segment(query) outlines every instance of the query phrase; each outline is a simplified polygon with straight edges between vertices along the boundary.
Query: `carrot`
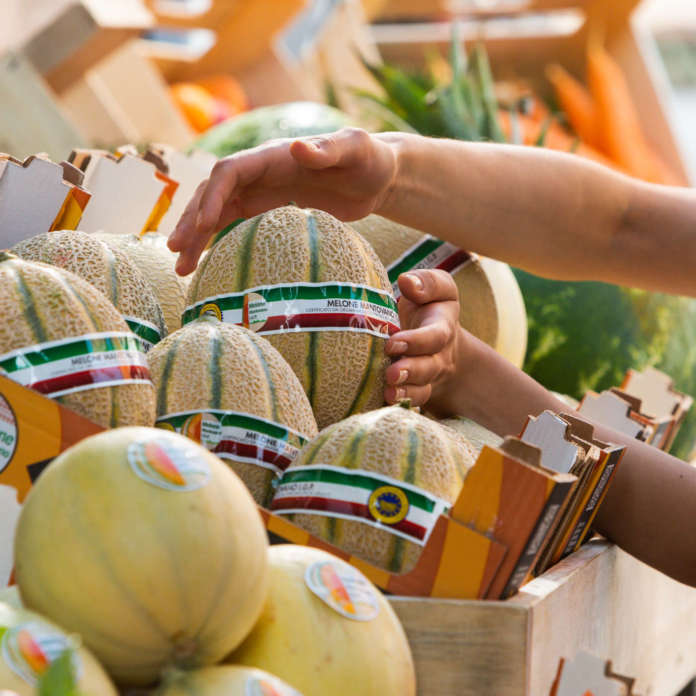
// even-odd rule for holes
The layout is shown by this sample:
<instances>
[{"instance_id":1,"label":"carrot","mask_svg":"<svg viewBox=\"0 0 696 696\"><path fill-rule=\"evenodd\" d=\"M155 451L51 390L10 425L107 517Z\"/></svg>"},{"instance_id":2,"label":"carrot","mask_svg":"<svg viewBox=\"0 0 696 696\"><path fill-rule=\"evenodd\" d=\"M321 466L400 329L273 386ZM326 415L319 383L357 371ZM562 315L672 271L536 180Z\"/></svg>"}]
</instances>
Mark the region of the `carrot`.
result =
<instances>
[{"instance_id":1,"label":"carrot","mask_svg":"<svg viewBox=\"0 0 696 696\"><path fill-rule=\"evenodd\" d=\"M558 64L548 65L546 71L547 77L553 86L560 106L578 137L586 144L594 147L598 146L597 129L597 111L592 97L587 88Z\"/></svg>"},{"instance_id":2,"label":"carrot","mask_svg":"<svg viewBox=\"0 0 696 696\"><path fill-rule=\"evenodd\" d=\"M620 67L599 42L592 42L588 45L587 64L588 83L597 108L598 140L604 153L630 174L650 182L679 185L680 180L652 149L646 139L640 123L637 110L631 98L626 79Z\"/></svg>"}]
</instances>

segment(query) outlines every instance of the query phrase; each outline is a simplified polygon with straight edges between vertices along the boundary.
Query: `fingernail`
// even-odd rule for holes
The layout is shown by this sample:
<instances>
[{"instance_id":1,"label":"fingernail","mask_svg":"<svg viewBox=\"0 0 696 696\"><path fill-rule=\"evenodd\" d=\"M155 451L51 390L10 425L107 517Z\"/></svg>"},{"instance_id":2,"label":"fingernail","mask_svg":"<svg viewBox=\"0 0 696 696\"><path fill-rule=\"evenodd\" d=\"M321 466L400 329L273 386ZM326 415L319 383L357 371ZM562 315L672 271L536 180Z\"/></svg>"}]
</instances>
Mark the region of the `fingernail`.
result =
<instances>
[{"instance_id":1,"label":"fingernail","mask_svg":"<svg viewBox=\"0 0 696 696\"><path fill-rule=\"evenodd\" d=\"M407 273L406 275L414 284L416 288L416 289L421 290L424 288L423 283L421 279L418 275L411 273Z\"/></svg>"},{"instance_id":2,"label":"fingernail","mask_svg":"<svg viewBox=\"0 0 696 696\"><path fill-rule=\"evenodd\" d=\"M395 401L399 401L405 398L406 396L406 392L405 388L401 387L400 387L395 390Z\"/></svg>"},{"instance_id":3,"label":"fingernail","mask_svg":"<svg viewBox=\"0 0 696 696\"><path fill-rule=\"evenodd\" d=\"M397 380L394 384L398 385L402 384L406 382L408 378L408 371L404 369L403 369L398 372L400 373L399 374Z\"/></svg>"},{"instance_id":4,"label":"fingernail","mask_svg":"<svg viewBox=\"0 0 696 696\"><path fill-rule=\"evenodd\" d=\"M406 352L408 346L406 342L400 341L394 341L387 344L387 352L392 355L400 355Z\"/></svg>"}]
</instances>

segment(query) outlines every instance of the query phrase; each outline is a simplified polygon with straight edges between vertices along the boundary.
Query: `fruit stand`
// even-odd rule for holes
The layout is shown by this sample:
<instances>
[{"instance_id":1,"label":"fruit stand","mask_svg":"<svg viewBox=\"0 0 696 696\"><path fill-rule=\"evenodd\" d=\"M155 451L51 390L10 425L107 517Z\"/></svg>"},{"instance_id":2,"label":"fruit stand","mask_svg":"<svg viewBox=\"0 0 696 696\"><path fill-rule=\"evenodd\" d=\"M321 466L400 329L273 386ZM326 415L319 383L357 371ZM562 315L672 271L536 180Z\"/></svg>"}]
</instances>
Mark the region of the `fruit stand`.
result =
<instances>
[{"instance_id":1,"label":"fruit stand","mask_svg":"<svg viewBox=\"0 0 696 696\"><path fill-rule=\"evenodd\" d=\"M696 682L696 591L639 561L595 532L595 518L634 450L690 474L685 461L695 444L696 300L601 284L545 280L418 229L372 214L347 224L327 211L287 202L248 216L231 196L218 213L193 274L182 278L176 224L219 174L218 159L276 140L333 132L346 126L555 150L664 187L690 184L656 53L632 16L640 0L541 0L483 3L430 0L282 0L129 0L118 6L103 0L30 0L12 0L0 17L0 193L0 696L305 696L396 693L411 696L681 696ZM454 336L466 335L507 379L485 387L502 393L525 370L565 406L524 412L514 433L481 416L498 434L448 409L441 390L429 402L387 376L408 350L389 343L405 329L428 330L417 294L440 277L460 299L448 319Z\"/></svg>"}]
</instances>

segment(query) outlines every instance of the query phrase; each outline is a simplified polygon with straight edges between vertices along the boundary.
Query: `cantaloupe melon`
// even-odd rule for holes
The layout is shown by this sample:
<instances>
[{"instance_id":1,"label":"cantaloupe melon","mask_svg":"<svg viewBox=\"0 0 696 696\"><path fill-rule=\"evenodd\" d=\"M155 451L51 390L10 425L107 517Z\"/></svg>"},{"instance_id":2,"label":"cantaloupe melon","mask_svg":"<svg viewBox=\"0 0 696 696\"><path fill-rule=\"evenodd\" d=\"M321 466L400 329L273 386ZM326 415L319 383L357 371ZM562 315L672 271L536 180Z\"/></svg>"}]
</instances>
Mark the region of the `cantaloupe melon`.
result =
<instances>
[{"instance_id":1,"label":"cantaloupe melon","mask_svg":"<svg viewBox=\"0 0 696 696\"><path fill-rule=\"evenodd\" d=\"M77 677L77 683L80 693L91 696L117 696L117 691L102 667L87 649L79 646L79 639L70 636L62 630L34 612L14 608L6 604L0 603L0 686L11 690L20 696L35 696L38 682L53 661L67 650L72 651L73 667Z\"/></svg>"},{"instance_id":2,"label":"cantaloupe melon","mask_svg":"<svg viewBox=\"0 0 696 696\"><path fill-rule=\"evenodd\" d=\"M439 420L440 425L444 426L454 431L464 438L478 454L485 444L491 447L498 447L503 443L503 438L472 420L462 417L453 417Z\"/></svg>"},{"instance_id":3,"label":"cantaloupe melon","mask_svg":"<svg viewBox=\"0 0 696 696\"><path fill-rule=\"evenodd\" d=\"M281 680L265 671L250 667L235 665L220 665L191 671L177 671L169 674L157 692L157 696L301 696L303 695Z\"/></svg>"},{"instance_id":4,"label":"cantaloupe melon","mask_svg":"<svg viewBox=\"0 0 696 696\"><path fill-rule=\"evenodd\" d=\"M451 245L419 231L376 215L371 215L363 219L350 223L373 247L388 271L390 279L397 291L396 279L402 273L415 268L440 268L451 272L459 290L460 310L460 322L463 327L494 348L519 368L524 360L527 341L527 327L524 301L514 276L508 265L491 259L467 253Z\"/></svg>"},{"instance_id":5,"label":"cantaloupe melon","mask_svg":"<svg viewBox=\"0 0 696 696\"><path fill-rule=\"evenodd\" d=\"M162 309L167 329L169 334L181 327L181 316L185 308L187 291L191 276L183 277L178 275L174 269L178 255L168 249L166 236L156 233L147 233L141 237L129 234L114 234L103 232L98 232L91 235L107 244L111 249L121 251L126 254L151 285Z\"/></svg>"},{"instance_id":6,"label":"cantaloupe melon","mask_svg":"<svg viewBox=\"0 0 696 696\"><path fill-rule=\"evenodd\" d=\"M174 429L203 444L228 462L249 488L258 504L268 504L272 481L294 460L303 445L317 434L317 426L309 403L300 383L290 367L268 341L245 328L223 323L214 318L202 317L169 336L150 351L148 359L157 395L158 426Z\"/></svg>"},{"instance_id":7,"label":"cantaloupe melon","mask_svg":"<svg viewBox=\"0 0 696 696\"><path fill-rule=\"evenodd\" d=\"M306 696L383 696L387 694L415 696L416 689L414 669L410 648L402 627L387 600L358 570L325 551L304 546L278 545L270 548L270 592L261 617L244 643L229 658L229 662L257 667L275 674Z\"/></svg>"},{"instance_id":8,"label":"cantaloupe melon","mask_svg":"<svg viewBox=\"0 0 696 696\"><path fill-rule=\"evenodd\" d=\"M411 570L439 514L454 502L461 488L465 474L476 459L476 451L460 439L405 404L387 407L348 418L325 429L305 447L280 481L271 506L274 513L288 515L297 524L346 551L395 573Z\"/></svg>"},{"instance_id":9,"label":"cantaloupe melon","mask_svg":"<svg viewBox=\"0 0 696 696\"><path fill-rule=\"evenodd\" d=\"M111 248L91 235L80 231L68 230L40 234L19 243L12 248L12 252L25 260L46 263L74 273L90 283L104 294L122 314L132 331L146 342L148 348L166 334L166 328L161 308L151 287L137 267L120 251Z\"/></svg>"},{"instance_id":10,"label":"cantaloupe melon","mask_svg":"<svg viewBox=\"0 0 696 696\"><path fill-rule=\"evenodd\" d=\"M396 330L398 318L387 275L371 247L349 227L325 212L286 205L242 223L217 242L195 272L189 292L185 321L189 321L203 313L211 312L231 323L242 323L265 336L289 363L305 389L320 428L354 413L370 410L383 405L384 371L388 363L384 348L388 332Z\"/></svg>"},{"instance_id":11,"label":"cantaloupe melon","mask_svg":"<svg viewBox=\"0 0 696 696\"><path fill-rule=\"evenodd\" d=\"M266 596L268 571L266 534L254 501L238 477L215 455L181 435L151 428L119 428L90 437L65 451L45 470L28 495L18 523L15 545L15 576L25 605L47 616L69 631L78 633L119 684L149 685L168 665L189 668L214 664L236 647L256 623Z\"/></svg>"},{"instance_id":12,"label":"cantaloupe melon","mask_svg":"<svg viewBox=\"0 0 696 696\"><path fill-rule=\"evenodd\" d=\"M104 427L128 425L153 425L155 418L155 398L144 353L122 317L102 293L76 275L48 265L24 261L5 252L0 252L0 370L12 379L41 392Z\"/></svg>"}]
</instances>

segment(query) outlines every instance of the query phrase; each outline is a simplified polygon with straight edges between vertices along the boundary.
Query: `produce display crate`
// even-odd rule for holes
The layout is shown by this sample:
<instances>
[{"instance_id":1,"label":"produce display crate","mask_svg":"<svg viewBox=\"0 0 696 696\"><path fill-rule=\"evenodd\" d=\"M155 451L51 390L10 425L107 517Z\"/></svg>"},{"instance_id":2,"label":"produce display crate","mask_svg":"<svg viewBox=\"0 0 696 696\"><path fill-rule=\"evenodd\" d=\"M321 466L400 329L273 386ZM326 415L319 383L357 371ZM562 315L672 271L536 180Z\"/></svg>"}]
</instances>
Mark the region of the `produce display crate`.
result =
<instances>
[{"instance_id":1,"label":"produce display crate","mask_svg":"<svg viewBox=\"0 0 696 696\"><path fill-rule=\"evenodd\" d=\"M459 34L469 47L479 40L484 43L490 59L493 75L500 80L524 78L539 95L549 95L550 86L545 77L545 67L552 63L559 63L578 78L583 78L585 67L585 51L589 35L603 37L608 51L615 59L625 74L632 97L639 113L644 132L652 145L686 186L693 179L684 162L675 134L667 79L653 40L638 29L631 15L641 0L531 0L521 1L515 5L499 3L498 12L495 4L486 3L487 11L469 11L460 17ZM423 68L426 50L435 48L445 56L449 48L452 32L452 21L378 24L372 26L373 36L384 60L409 69Z\"/></svg>"}]
</instances>

